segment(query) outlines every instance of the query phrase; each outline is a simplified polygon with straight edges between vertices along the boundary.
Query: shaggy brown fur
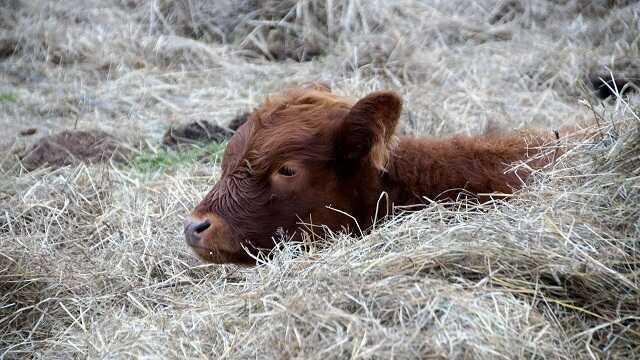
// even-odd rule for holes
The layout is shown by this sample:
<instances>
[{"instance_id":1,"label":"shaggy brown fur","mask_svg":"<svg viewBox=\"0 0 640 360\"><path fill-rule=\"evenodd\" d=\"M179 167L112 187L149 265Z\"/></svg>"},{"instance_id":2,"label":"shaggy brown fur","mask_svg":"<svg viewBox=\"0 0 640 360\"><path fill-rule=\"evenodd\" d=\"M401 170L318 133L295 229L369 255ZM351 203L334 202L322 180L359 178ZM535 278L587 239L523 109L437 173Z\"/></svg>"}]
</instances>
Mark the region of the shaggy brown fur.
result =
<instances>
[{"instance_id":1,"label":"shaggy brown fur","mask_svg":"<svg viewBox=\"0 0 640 360\"><path fill-rule=\"evenodd\" d=\"M386 91L373 93L356 102L334 95L325 86L312 88L293 89L272 97L252 114L231 139L223 158L221 178L185 222L186 241L203 260L218 263L255 263L251 255L275 247L274 233L285 233L289 238L301 240L303 229L311 230L312 238L327 229L333 231L367 229L377 220L387 215L387 207L421 204L430 200L444 199L455 200L462 195L476 197L481 201L488 199L490 194L510 193L521 185L532 169L540 168L551 161L552 155L542 155L517 171L509 171L511 164L541 153L540 146L554 138L552 132L523 131L516 133L492 133L476 137L459 136L443 139L399 137L394 136L401 110L401 99L396 93ZM389 201L379 201L384 192ZM320 228L308 224L325 226Z\"/></svg>"}]
</instances>

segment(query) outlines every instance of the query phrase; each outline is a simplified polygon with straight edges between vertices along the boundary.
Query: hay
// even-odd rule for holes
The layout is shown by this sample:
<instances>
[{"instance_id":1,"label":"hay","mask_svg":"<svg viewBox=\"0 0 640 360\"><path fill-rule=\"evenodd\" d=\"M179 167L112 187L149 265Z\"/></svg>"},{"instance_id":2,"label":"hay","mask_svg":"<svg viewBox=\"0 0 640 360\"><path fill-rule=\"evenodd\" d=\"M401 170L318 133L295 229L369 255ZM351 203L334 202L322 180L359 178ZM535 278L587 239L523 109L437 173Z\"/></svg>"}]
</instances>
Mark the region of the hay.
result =
<instances>
[{"instance_id":1,"label":"hay","mask_svg":"<svg viewBox=\"0 0 640 360\"><path fill-rule=\"evenodd\" d=\"M409 213L401 212L360 239L338 234L306 249L290 243L277 250L272 262L254 268L202 265L182 242L182 219L218 179L220 168L213 162L193 161L151 171L112 162L68 164L58 169L40 168L25 172L7 150L0 153L0 358L336 358L548 359L633 358L640 350L640 126L638 93L598 102L585 82L604 67L633 76L631 67L619 68L620 59L638 59L637 3L622 1L607 2L547 1L313 1L240 1L72 0L63 2L11 1L0 3L0 38L13 40L0 63L0 121L3 131L0 147L16 148L30 139L19 132L33 127L40 133L100 129L130 144L143 138L148 152L155 151L169 125L204 120L234 128L270 92L295 83L322 79L338 93L359 96L375 89L392 88L403 94L402 132L438 136L455 132L474 134L491 127L560 126L567 123L595 124L599 130L569 140L575 145L550 168L535 173L525 188L510 198L482 205L470 203L433 204ZM323 50L308 57L311 48Z\"/></svg>"}]
</instances>

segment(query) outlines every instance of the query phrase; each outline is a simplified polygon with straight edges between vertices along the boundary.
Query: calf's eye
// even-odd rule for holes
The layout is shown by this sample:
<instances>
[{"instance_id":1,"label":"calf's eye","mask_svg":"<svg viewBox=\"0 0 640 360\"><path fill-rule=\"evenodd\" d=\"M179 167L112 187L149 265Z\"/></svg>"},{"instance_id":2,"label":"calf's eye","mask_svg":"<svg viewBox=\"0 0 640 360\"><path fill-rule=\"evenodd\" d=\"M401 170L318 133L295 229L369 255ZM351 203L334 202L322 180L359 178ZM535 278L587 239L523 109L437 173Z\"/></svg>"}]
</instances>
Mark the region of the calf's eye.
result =
<instances>
[{"instance_id":1,"label":"calf's eye","mask_svg":"<svg viewBox=\"0 0 640 360\"><path fill-rule=\"evenodd\" d=\"M295 171L291 168L287 166L283 166L279 168L278 173L280 175L287 177L291 177L295 175Z\"/></svg>"}]
</instances>

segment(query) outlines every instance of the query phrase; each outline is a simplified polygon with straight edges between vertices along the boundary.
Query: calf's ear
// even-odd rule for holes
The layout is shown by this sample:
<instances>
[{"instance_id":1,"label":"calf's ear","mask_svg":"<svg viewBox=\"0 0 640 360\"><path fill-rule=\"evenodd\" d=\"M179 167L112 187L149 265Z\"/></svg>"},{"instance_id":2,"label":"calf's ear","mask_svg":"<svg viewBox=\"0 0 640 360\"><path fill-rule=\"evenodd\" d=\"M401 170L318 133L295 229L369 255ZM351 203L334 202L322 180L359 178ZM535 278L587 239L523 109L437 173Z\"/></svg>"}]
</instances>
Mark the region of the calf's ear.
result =
<instances>
[{"instance_id":1,"label":"calf's ear","mask_svg":"<svg viewBox=\"0 0 640 360\"><path fill-rule=\"evenodd\" d=\"M392 148L395 144L394 135L401 111L402 105L402 100L396 93L388 91L378 91L370 94L361 99L354 105L338 127L335 144L335 152L339 166L348 169L368 158L377 169L384 170Z\"/></svg>"}]
</instances>

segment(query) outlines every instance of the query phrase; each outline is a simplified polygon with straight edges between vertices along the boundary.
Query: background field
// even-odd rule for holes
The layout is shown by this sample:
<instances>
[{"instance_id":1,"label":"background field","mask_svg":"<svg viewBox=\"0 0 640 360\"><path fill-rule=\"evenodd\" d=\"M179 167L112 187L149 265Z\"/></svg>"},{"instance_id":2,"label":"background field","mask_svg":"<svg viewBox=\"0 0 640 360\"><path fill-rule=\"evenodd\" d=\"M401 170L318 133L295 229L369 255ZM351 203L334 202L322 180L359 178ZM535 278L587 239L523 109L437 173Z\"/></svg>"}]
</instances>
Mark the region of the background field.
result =
<instances>
[{"instance_id":1,"label":"background field","mask_svg":"<svg viewBox=\"0 0 640 360\"><path fill-rule=\"evenodd\" d=\"M640 6L636 1L536 0L479 1L287 0L90 0L0 0L0 297L0 358L227 358L332 359L357 358L530 359L635 358L640 352L640 104L638 95L600 100L593 96L588 77L610 71L631 78L640 76ZM600 130L580 142L551 167L535 174L526 187L509 200L482 205L461 202L450 207L435 203L408 216L395 218L361 239L337 235L306 253L293 245L282 248L271 263L248 269L200 264L182 241L182 218L217 180L219 144L177 153L161 148L161 136L169 125L204 119L224 125L280 88L311 80L327 81L337 93L358 97L376 89L394 89L403 95L402 132L438 137L457 132L477 134L488 126L557 128L568 123L592 123ZM28 146L42 136L70 129L108 131L135 151L130 161L25 170L18 159ZM26 128L37 128L35 135L19 135Z\"/></svg>"}]
</instances>

